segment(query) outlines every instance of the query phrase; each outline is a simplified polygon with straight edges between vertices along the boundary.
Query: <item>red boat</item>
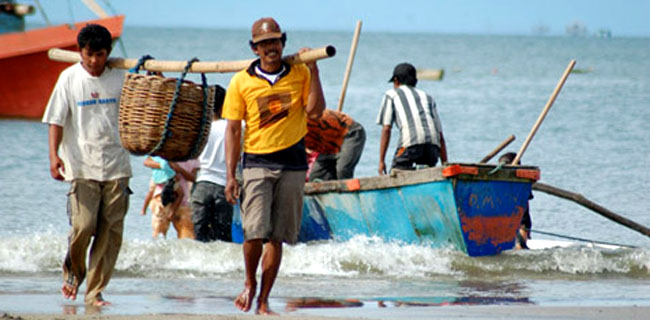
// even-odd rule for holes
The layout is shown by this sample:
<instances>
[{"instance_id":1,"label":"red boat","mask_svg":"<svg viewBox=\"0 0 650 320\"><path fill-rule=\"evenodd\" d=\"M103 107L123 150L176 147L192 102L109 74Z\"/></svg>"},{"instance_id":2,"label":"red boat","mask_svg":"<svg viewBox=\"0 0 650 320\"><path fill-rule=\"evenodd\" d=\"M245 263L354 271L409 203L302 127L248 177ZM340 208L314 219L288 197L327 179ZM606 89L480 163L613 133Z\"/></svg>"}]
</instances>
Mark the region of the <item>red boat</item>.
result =
<instances>
[{"instance_id":1,"label":"red boat","mask_svg":"<svg viewBox=\"0 0 650 320\"><path fill-rule=\"evenodd\" d=\"M101 19L84 21L74 24L65 24L24 31L9 32L0 34L0 118L18 118L37 119L41 118L51 93L61 71L71 64L52 61L48 58L47 51L51 48L62 48L70 50L76 50L76 38L79 30L87 24L92 23L103 25L111 32L112 36L116 39L122 35L124 15L118 15Z\"/></svg>"}]
</instances>

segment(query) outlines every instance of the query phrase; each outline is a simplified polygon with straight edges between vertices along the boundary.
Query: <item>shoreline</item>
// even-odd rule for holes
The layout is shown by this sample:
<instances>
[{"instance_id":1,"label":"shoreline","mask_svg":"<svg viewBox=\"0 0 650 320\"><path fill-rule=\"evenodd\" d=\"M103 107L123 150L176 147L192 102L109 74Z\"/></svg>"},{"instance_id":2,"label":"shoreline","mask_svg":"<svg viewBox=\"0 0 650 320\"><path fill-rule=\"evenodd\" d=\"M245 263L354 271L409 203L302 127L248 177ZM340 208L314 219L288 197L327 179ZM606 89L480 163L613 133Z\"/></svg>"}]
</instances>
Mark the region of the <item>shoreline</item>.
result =
<instances>
[{"instance_id":1,"label":"shoreline","mask_svg":"<svg viewBox=\"0 0 650 320\"><path fill-rule=\"evenodd\" d=\"M365 319L462 319L466 320L475 319L487 320L524 318L529 319L579 319L611 320L625 319L629 320L640 319L646 319L650 311L650 307L642 306L609 306L597 307L575 306L449 306L445 307L408 307L408 312L397 316L391 312L380 312L376 310L365 312L361 310L347 310L347 316L339 316L300 314L282 314L271 318L285 320L305 319L310 320L342 320ZM251 314L186 314L180 313L124 315L115 314L111 315L97 314L83 315L28 313L1 313L0 320L39 320L54 319L63 320L86 319L121 320L151 320L158 319L169 320L173 319L188 320L206 320L210 319L223 320L239 320L260 319L264 316L258 316ZM328 313L329 310L319 310Z\"/></svg>"}]
</instances>

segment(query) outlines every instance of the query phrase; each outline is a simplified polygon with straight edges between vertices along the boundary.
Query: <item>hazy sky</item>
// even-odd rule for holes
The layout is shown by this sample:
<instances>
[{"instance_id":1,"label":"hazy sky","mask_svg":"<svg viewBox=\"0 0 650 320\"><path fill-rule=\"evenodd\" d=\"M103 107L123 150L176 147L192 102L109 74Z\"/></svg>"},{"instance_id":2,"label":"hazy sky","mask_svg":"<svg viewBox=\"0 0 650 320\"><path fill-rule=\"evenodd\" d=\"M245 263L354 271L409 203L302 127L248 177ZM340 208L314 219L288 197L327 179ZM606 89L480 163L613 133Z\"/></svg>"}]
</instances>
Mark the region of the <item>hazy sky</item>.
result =
<instances>
[{"instance_id":1,"label":"hazy sky","mask_svg":"<svg viewBox=\"0 0 650 320\"><path fill-rule=\"evenodd\" d=\"M600 29L609 29L614 36L650 36L650 1L646 0L441 0L395 0L391 1L377 0L275 0L271 1L235 0L226 1L172 0L109 0L115 11L126 15L126 25L139 26L177 26L246 29L259 17L274 16L285 30L353 30L357 20L363 20L363 31L518 34L532 34L534 28L542 26L548 28L549 34L564 34L567 25L578 22L586 26L588 34L594 34ZM91 13L77 0L41 0L51 21L70 22L72 17L67 3L72 3L72 14L76 20L92 17ZM27 21L43 21L38 13ZM110 12L103 0L96 0Z\"/></svg>"}]
</instances>

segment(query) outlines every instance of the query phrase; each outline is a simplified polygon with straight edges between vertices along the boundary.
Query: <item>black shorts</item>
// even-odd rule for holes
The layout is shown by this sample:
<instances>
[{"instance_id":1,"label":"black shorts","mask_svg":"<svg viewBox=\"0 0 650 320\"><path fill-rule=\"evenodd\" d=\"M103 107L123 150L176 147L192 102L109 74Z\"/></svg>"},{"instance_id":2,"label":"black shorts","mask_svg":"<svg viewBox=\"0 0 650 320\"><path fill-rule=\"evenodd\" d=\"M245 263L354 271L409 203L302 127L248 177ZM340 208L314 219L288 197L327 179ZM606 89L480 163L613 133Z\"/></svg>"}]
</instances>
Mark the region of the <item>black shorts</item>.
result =
<instances>
[{"instance_id":1,"label":"black shorts","mask_svg":"<svg viewBox=\"0 0 650 320\"><path fill-rule=\"evenodd\" d=\"M405 148L400 148L397 150L393 159L392 168L404 170L414 170L419 165L423 165L431 167L435 166L439 157L440 149L438 146L431 144L419 144L421 145L416 145Z\"/></svg>"}]
</instances>

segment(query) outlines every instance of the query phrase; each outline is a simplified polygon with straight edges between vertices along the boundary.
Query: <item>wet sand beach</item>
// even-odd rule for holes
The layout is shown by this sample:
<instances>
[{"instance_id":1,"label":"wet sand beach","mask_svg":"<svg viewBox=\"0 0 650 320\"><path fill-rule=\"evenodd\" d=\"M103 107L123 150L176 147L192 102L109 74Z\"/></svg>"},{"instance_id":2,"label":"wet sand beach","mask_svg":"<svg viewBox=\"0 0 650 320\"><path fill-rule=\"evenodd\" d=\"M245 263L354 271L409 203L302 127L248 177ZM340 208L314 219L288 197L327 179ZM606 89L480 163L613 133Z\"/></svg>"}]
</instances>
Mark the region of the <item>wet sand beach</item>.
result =
<instances>
[{"instance_id":1,"label":"wet sand beach","mask_svg":"<svg viewBox=\"0 0 650 320\"><path fill-rule=\"evenodd\" d=\"M519 304L514 303L506 304L475 305L459 304L429 304L400 301L310 298L271 298L270 302L272 310L280 314L271 319L301 319L314 320L391 319L395 320L418 319L480 319L484 320L509 319L592 319L600 320L615 319L647 319L650 312L650 306L644 305L611 306L558 304L553 305ZM40 320L51 319L64 320L83 319L128 320L176 319L185 320L224 319L240 320L268 318L254 315L253 311L244 314L233 306L233 296L176 297L153 295L114 295L110 297L111 305L100 308L85 306L82 301L68 301L55 294L19 294L17 295L0 295L0 320Z\"/></svg>"},{"instance_id":2,"label":"wet sand beach","mask_svg":"<svg viewBox=\"0 0 650 320\"><path fill-rule=\"evenodd\" d=\"M409 307L408 315L395 316L390 310L384 314L374 311L366 313L362 310L347 310L348 316L344 317L300 314L294 314L288 315L284 314L271 318L281 320L301 319L312 320L365 319L479 319L485 320L502 319L591 319L599 320L614 319L646 319L650 311L650 307L577 307L565 306L559 307L531 306L451 306L449 307L426 307L422 308L416 307ZM40 314L19 314L5 313L0 316L0 320L37 320L56 319L63 320L86 319L123 320L151 320L155 319L204 320L210 319L223 320L236 320L259 319L263 316L247 315L230 315L208 314L203 315L187 314L153 314L131 315L104 315L100 314L88 315ZM326 314L331 310L319 310Z\"/></svg>"}]
</instances>

